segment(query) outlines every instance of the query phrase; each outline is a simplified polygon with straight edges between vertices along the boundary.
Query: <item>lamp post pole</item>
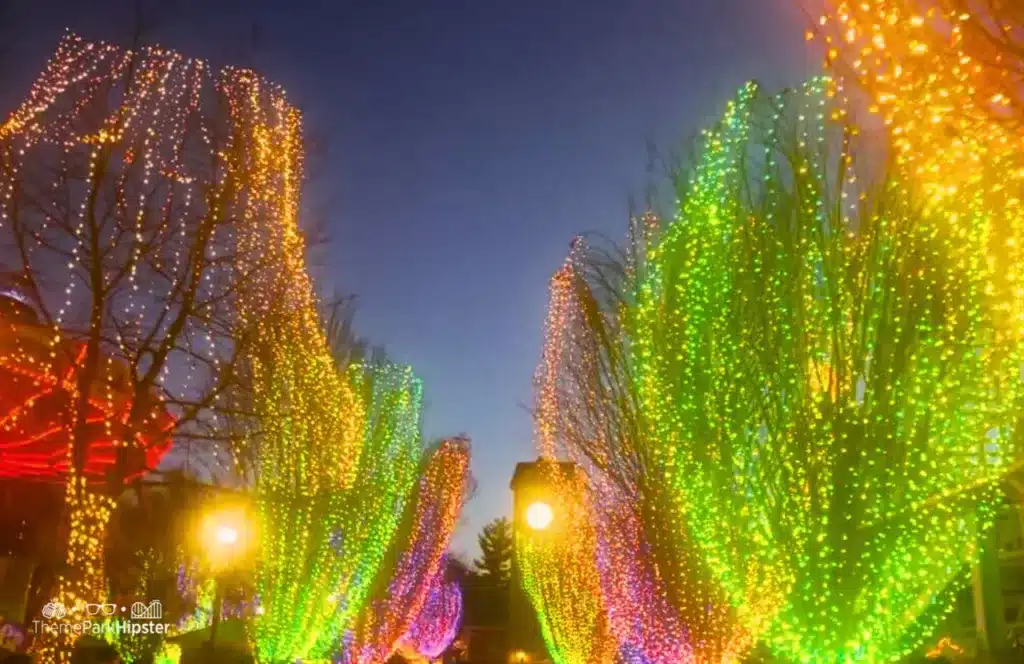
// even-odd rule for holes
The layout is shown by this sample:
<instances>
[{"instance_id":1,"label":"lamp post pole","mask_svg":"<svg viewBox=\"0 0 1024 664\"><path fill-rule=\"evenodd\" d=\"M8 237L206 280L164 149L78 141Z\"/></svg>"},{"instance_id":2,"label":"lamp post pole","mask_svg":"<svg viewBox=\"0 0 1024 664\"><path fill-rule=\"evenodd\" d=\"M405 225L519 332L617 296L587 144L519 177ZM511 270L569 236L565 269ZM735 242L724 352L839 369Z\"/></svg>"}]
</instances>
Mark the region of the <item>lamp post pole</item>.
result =
<instances>
[{"instance_id":1,"label":"lamp post pole","mask_svg":"<svg viewBox=\"0 0 1024 664\"><path fill-rule=\"evenodd\" d=\"M242 520L237 513L222 512L210 515L204 522L203 531L203 540L213 569L214 589L210 634L207 646L212 652L215 645L221 618L225 584L228 570L238 562L238 558L246 541L241 534L245 528Z\"/></svg>"},{"instance_id":2,"label":"lamp post pole","mask_svg":"<svg viewBox=\"0 0 1024 664\"><path fill-rule=\"evenodd\" d=\"M216 638L221 618L221 613L223 601L223 580L221 574L214 579L215 585L212 612L212 617L209 644L211 651L215 646Z\"/></svg>"}]
</instances>

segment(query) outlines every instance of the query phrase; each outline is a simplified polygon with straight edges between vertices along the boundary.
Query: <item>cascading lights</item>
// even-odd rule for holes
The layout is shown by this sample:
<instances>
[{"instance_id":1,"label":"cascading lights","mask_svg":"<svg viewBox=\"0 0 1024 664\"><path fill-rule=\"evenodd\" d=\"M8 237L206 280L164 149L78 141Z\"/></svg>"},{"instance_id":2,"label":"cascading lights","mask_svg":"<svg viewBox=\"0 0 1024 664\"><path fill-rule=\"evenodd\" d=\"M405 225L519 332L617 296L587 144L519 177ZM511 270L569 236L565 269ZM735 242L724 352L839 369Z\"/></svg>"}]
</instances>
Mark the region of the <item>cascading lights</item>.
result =
<instances>
[{"instance_id":1,"label":"cascading lights","mask_svg":"<svg viewBox=\"0 0 1024 664\"><path fill-rule=\"evenodd\" d=\"M459 439L448 439L428 451L416 494L409 504L409 515L393 539L391 549L379 573L379 578L371 598L359 616L357 624L345 640L342 661L351 664L372 664L385 661L396 650L399 641L422 612L431 592L441 592L440 581L436 581L443 572L444 554L447 550L465 497L469 468L469 450L467 442Z\"/></svg>"},{"instance_id":2,"label":"cascading lights","mask_svg":"<svg viewBox=\"0 0 1024 664\"><path fill-rule=\"evenodd\" d=\"M337 652L367 600L415 484L420 453L421 384L409 368L384 363L337 367L321 326L298 223L302 171L301 118L282 93L246 70L232 70L222 88L243 140L235 149L236 169L227 176L254 183L260 195L247 197L237 238L240 272L269 271L264 287L245 295L239 310L242 328L252 328L260 342L251 354L253 408L259 425L256 485L260 547L257 585L262 611L251 628L258 658L267 661L326 658ZM276 220L275 224L258 223L265 218Z\"/></svg>"},{"instance_id":3,"label":"cascading lights","mask_svg":"<svg viewBox=\"0 0 1024 664\"><path fill-rule=\"evenodd\" d=\"M1001 335L1008 344L1016 344L1024 334L1024 205L1021 200L1024 175L1024 62L1020 49L1024 41L1024 17L1016 3L974 3L946 0L806 0L811 11L823 11L808 36L820 35L828 52L826 63L839 79L869 91L873 110L884 122L897 160L914 183L922 188L922 202L935 210L937 223L946 223L961 239L963 253L979 256L1001 319Z\"/></svg>"},{"instance_id":4,"label":"cascading lights","mask_svg":"<svg viewBox=\"0 0 1024 664\"><path fill-rule=\"evenodd\" d=\"M67 407L56 418L67 431L67 474L68 539L65 554L68 571L59 577L53 599L71 608L104 601L103 541L117 488L90 475L90 457L99 452L116 480L125 480L124 458L136 457L156 428L160 439L216 429L218 407L227 407L232 353L241 345L234 326L238 292L262 285L263 267L240 277L229 260L237 248L229 228L242 214L242 200L276 195L254 187L276 188L278 179L242 180L235 156L252 146L241 146L242 124L251 125L254 119L237 117L239 125L217 114L223 109L216 102L239 70L214 71L205 63L153 45L129 51L67 34L22 105L0 127L3 172L0 182L0 224L6 256L13 257L40 321L39 332L49 335L48 355L35 363L42 376L55 375L55 367L79 366L61 387L70 396ZM68 662L74 634L38 638L33 646L40 660ZM24 345L5 352L14 364L28 358L31 349ZM161 402L173 404L169 419Z\"/></svg>"},{"instance_id":5,"label":"cascading lights","mask_svg":"<svg viewBox=\"0 0 1024 664\"><path fill-rule=\"evenodd\" d=\"M894 661L918 648L952 604L954 584L976 557L978 536L992 525L997 480L1016 458L1012 437L1021 390L1019 350L1004 340L1000 307L989 300L989 274L982 257L963 250L966 237L915 203L901 169L883 174L879 188L861 186L872 160L855 161L851 145L857 130L839 122L846 116L833 82L822 77L796 92L765 100L751 84L739 94L716 129L705 134L702 155L674 221L649 255L648 275L640 289L633 329L639 393L659 448L657 468L679 504L694 539L742 619L760 621L755 631L776 654L799 662ZM758 597L767 598L767 611L756 610Z\"/></svg>"},{"instance_id":6,"label":"cascading lights","mask_svg":"<svg viewBox=\"0 0 1024 664\"><path fill-rule=\"evenodd\" d=\"M254 637L260 657L269 661L297 658L324 658L338 649L344 629L351 625L362 608L415 481L419 447L418 430L420 399L419 383L406 368L384 366L359 379L373 384L363 390L370 399L360 410L365 438L356 475L348 489L340 481L336 467L317 458L318 449L329 455L330 440L319 439L311 422L300 423L310 414L297 412L280 421L280 438L267 441L257 485L259 500L263 564L256 578L264 614L255 621ZM273 404L288 403L272 395ZM272 454L270 443L281 446ZM301 353L295 347L287 355ZM308 438L298 435L306 428ZM324 370L334 371L333 363Z\"/></svg>"},{"instance_id":7,"label":"cascading lights","mask_svg":"<svg viewBox=\"0 0 1024 664\"><path fill-rule=\"evenodd\" d=\"M606 617L596 559L596 535L586 502L585 484L579 474L564 473L556 463L548 463L545 472L550 487L550 506L556 518L548 528L538 531L522 525L517 526L515 550L523 588L537 615L547 650L555 664L613 664L619 648L610 632Z\"/></svg>"},{"instance_id":8,"label":"cascading lights","mask_svg":"<svg viewBox=\"0 0 1024 664\"><path fill-rule=\"evenodd\" d=\"M727 597L721 592L685 528L685 515L653 471L645 470L657 449L657 439L646 435L643 412L639 407L630 354L629 319L638 281L644 273L646 248L656 242L658 222L650 213L632 222L628 251L596 252L578 239L566 263L551 280L545 347L536 378L538 442L543 456L569 458L585 471L590 514L597 537L596 558L606 616L622 656L631 661L671 664L682 662L733 662L754 644L750 626L738 621Z\"/></svg>"},{"instance_id":9,"label":"cascading lights","mask_svg":"<svg viewBox=\"0 0 1024 664\"><path fill-rule=\"evenodd\" d=\"M553 660L559 664L582 664L586 662L612 662L617 650L607 622L596 558L596 534L587 504L586 486L580 474L566 475L555 462L548 462L543 473L554 519L551 526L542 530L535 530L528 525L518 524L515 531L516 544L515 549L522 586L537 615L545 645ZM548 453L555 436L557 401L557 365L553 362L542 362L537 371L538 394L536 424L538 441L543 453ZM546 330L558 340L567 332L565 313L570 293L564 287L569 277L563 270L554 277L551 291L553 303L549 308ZM549 345L560 349L560 344Z\"/></svg>"},{"instance_id":10,"label":"cascading lights","mask_svg":"<svg viewBox=\"0 0 1024 664\"><path fill-rule=\"evenodd\" d=\"M422 605L418 614L414 616L405 635L400 639L397 650L401 653L409 653L431 660L439 658L455 640L461 625L463 606L461 589L455 580L445 580L443 573L438 573L431 581L426 599Z\"/></svg>"}]
</instances>

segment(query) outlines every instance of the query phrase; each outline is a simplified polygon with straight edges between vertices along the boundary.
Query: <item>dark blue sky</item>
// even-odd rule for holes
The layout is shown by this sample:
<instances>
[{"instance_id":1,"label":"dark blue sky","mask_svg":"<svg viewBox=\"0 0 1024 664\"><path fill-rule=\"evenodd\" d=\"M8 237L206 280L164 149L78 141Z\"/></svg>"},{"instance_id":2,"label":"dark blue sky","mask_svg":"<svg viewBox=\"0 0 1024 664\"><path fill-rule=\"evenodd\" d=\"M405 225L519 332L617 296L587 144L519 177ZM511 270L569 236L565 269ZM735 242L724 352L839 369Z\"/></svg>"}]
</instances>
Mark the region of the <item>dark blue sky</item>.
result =
<instances>
[{"instance_id":1,"label":"dark blue sky","mask_svg":"<svg viewBox=\"0 0 1024 664\"><path fill-rule=\"evenodd\" d=\"M359 296L358 329L400 361L411 363L426 382L426 435L469 434L473 440L473 469L479 485L456 539L455 550L475 554L475 533L489 519L509 512L508 482L516 461L532 458L531 377L540 350L548 277L560 264L575 233L594 229L618 238L624 231L629 195L641 193L646 180L647 140L669 148L711 120L742 82L753 77L770 86L792 85L817 66L817 58L807 54L796 0L377 0L305 2L165 0L154 35L161 44L219 63L251 64L286 87L306 114L308 130L327 139L328 154L314 174L308 199L325 221L332 242L316 255L320 281ZM125 41L134 3L120 0L5 0L11 6L1 38L8 45L0 85L5 114L23 93L66 26L90 38Z\"/></svg>"}]
</instances>

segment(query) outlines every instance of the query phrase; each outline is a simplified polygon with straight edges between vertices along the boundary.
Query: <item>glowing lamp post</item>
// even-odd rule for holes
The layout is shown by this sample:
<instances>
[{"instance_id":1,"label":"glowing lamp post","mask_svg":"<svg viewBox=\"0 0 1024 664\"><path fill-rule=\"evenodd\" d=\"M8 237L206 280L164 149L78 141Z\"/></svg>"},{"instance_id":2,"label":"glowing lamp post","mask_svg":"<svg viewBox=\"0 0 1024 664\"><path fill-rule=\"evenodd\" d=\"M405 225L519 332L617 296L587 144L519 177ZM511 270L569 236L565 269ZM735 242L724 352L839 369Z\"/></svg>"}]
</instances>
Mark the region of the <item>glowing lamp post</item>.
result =
<instances>
[{"instance_id":1,"label":"glowing lamp post","mask_svg":"<svg viewBox=\"0 0 1024 664\"><path fill-rule=\"evenodd\" d=\"M215 588L213 603L213 611L209 643L211 648L214 646L221 615L221 606L223 602L223 575L236 567L248 551L251 538L249 516L242 508L217 509L205 515L201 521L199 540L214 576Z\"/></svg>"},{"instance_id":2,"label":"glowing lamp post","mask_svg":"<svg viewBox=\"0 0 1024 664\"><path fill-rule=\"evenodd\" d=\"M546 502L538 501L530 504L526 511L526 520L529 527L534 530L543 530L547 529L553 520L554 516L552 509Z\"/></svg>"},{"instance_id":3,"label":"glowing lamp post","mask_svg":"<svg viewBox=\"0 0 1024 664\"><path fill-rule=\"evenodd\" d=\"M554 538L567 536L565 519L556 512L550 469L544 466L553 462L539 460L517 464L511 483L513 495L513 524L516 546L522 536ZM539 661L545 650L536 616L523 589L517 560L518 556L513 555L512 576L509 602L508 660L512 662L524 662ZM571 476L579 470L574 463L562 462L559 469L564 476Z\"/></svg>"}]
</instances>

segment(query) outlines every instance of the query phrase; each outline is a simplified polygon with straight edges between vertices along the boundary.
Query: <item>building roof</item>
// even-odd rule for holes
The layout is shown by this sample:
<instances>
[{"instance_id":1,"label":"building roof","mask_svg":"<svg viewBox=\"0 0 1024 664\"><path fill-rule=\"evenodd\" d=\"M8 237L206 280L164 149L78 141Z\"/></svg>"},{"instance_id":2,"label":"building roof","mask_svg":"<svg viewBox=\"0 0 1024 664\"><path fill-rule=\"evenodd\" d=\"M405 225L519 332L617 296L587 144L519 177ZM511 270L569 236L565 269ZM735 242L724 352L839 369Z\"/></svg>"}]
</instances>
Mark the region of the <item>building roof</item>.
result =
<instances>
[{"instance_id":1,"label":"building roof","mask_svg":"<svg viewBox=\"0 0 1024 664\"><path fill-rule=\"evenodd\" d=\"M515 492L519 486L546 480L543 476L543 469L546 464L557 464L562 472L568 475L572 475L579 471L579 467L576 463L569 461L555 461L538 457L537 461L527 462L521 462L517 463L513 476L510 483L510 488Z\"/></svg>"}]
</instances>

